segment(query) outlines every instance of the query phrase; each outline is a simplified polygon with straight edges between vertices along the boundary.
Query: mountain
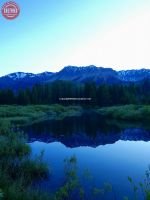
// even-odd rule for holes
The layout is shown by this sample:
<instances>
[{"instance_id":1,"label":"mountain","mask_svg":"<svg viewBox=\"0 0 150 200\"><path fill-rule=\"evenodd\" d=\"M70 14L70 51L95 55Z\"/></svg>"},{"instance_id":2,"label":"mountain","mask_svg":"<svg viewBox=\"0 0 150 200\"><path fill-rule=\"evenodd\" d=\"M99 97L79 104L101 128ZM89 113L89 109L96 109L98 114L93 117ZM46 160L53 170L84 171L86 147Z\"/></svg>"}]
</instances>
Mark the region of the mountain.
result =
<instances>
[{"instance_id":1,"label":"mountain","mask_svg":"<svg viewBox=\"0 0 150 200\"><path fill-rule=\"evenodd\" d=\"M139 82L145 79L150 79L150 70L148 69L132 70L128 70L116 71L111 68L95 67L97 66L91 65L90 66L84 67L69 66L65 67L61 70L60 71L55 73L49 72L45 72L37 74L20 72L12 73L5 76L0 77L0 88L10 88L14 90L21 88L31 87L36 84L40 84L47 83L59 80L63 80L72 81L76 83L84 83L89 81L93 81L97 84L104 84L102 83L111 84L122 84L132 82Z\"/></svg>"},{"instance_id":2,"label":"mountain","mask_svg":"<svg viewBox=\"0 0 150 200\"><path fill-rule=\"evenodd\" d=\"M30 78L35 76L35 75L31 73L17 72L18 73L14 73L8 74L9 75L2 77L5 78L9 78L13 80L17 80L25 78Z\"/></svg>"},{"instance_id":3,"label":"mountain","mask_svg":"<svg viewBox=\"0 0 150 200\"><path fill-rule=\"evenodd\" d=\"M37 74L29 73L19 72L15 72L17 73L12 73L2 77L0 77L0 87L1 89L8 88L15 90L19 89L20 88L32 87L33 85L46 82L47 81L48 81L53 74L54 73L49 72L45 72Z\"/></svg>"},{"instance_id":4,"label":"mountain","mask_svg":"<svg viewBox=\"0 0 150 200\"><path fill-rule=\"evenodd\" d=\"M150 70L148 69L141 69L139 70L126 70L118 71L118 76L120 80L128 82L128 81L133 82L142 81L144 79L150 79Z\"/></svg>"},{"instance_id":5,"label":"mountain","mask_svg":"<svg viewBox=\"0 0 150 200\"><path fill-rule=\"evenodd\" d=\"M117 72L110 68L107 68L97 67L93 65L89 65L91 66L84 67L68 66L63 68L60 72L56 73L51 77L50 81L53 82L51 81L61 80L65 80L72 81L80 83L84 83L88 81L93 81L97 83L97 84L104 83L115 83L122 82L118 79L118 75Z\"/></svg>"}]
</instances>

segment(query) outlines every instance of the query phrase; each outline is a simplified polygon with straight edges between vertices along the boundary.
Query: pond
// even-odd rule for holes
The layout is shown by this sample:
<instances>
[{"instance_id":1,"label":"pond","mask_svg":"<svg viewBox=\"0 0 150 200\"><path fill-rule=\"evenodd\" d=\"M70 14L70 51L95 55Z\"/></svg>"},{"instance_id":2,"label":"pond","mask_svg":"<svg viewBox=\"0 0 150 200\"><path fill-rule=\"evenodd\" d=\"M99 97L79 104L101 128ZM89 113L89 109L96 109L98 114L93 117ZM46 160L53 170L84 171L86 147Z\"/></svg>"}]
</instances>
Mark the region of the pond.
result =
<instances>
[{"instance_id":1,"label":"pond","mask_svg":"<svg viewBox=\"0 0 150 200\"><path fill-rule=\"evenodd\" d=\"M44 180L37 185L41 188L52 192L57 190L63 183L64 177L64 159L75 155L77 159L77 167L79 176L85 185L87 190L90 187L102 187L107 184L112 184L112 191L104 195L101 199L107 199L105 200L116 199L121 200L125 195L133 199L133 190L128 180L128 176L132 178L138 186L145 177L145 171L147 170L150 163L150 130L142 125L129 123L127 124L120 122L116 122L104 119L97 115L91 114L86 114L83 116L66 118L62 120L48 121L41 122L24 128L25 132L29 134L29 143L32 149L32 156L38 155L42 151L44 151L43 159L48 165L52 173L48 180ZM83 175L86 170L88 170L91 176L91 180L84 180ZM141 192L138 191L141 200L143 198Z\"/></svg>"}]
</instances>

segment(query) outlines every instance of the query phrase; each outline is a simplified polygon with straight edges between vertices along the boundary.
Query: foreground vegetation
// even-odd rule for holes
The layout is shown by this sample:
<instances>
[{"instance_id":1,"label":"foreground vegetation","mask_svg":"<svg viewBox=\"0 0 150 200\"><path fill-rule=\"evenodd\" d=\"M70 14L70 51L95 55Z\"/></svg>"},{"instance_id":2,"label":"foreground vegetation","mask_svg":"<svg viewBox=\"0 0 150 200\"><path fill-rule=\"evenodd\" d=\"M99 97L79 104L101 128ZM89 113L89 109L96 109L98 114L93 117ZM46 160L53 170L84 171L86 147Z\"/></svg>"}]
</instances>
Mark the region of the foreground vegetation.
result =
<instances>
[{"instance_id":1,"label":"foreground vegetation","mask_svg":"<svg viewBox=\"0 0 150 200\"><path fill-rule=\"evenodd\" d=\"M0 121L0 199L9 200L13 199L14 200L28 200L39 199L41 198L39 194L36 190L32 190L32 183L36 180L38 180L47 177L49 173L48 170L47 166L43 163L42 159L42 155L40 155L33 160L31 160L30 156L31 150L28 144L26 144L26 140L22 133L17 133L11 130L10 124L5 121ZM42 199L44 199L43 196Z\"/></svg>"}]
</instances>

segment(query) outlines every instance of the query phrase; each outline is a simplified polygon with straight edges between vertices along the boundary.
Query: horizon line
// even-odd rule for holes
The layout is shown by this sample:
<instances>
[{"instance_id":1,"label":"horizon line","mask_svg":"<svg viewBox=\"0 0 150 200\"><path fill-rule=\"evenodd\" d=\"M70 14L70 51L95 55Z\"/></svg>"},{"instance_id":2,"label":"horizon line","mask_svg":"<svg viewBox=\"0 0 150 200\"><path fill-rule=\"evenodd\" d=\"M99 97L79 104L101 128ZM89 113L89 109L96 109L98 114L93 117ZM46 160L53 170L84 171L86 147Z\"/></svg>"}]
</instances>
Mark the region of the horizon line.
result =
<instances>
[{"instance_id":1,"label":"horizon line","mask_svg":"<svg viewBox=\"0 0 150 200\"><path fill-rule=\"evenodd\" d=\"M69 67L84 68L93 67L107 69L111 69L117 72L122 71L128 71L135 70L133 71L142 70L150 70L150 68L142 68L144 67L140 68L132 69L133 68L129 69L118 69L120 70L115 69L112 67L107 67L92 65L79 66L71 65L67 65L65 66L58 71L46 71L48 70L39 72L35 73L37 72L31 72L27 71L29 72L21 71L16 71L12 72L2 75L0 75L0 77L4 77L11 74L19 73L23 73L32 74L36 75L44 73L57 73L63 70L63 69L68 67L69 69Z\"/></svg>"}]
</instances>

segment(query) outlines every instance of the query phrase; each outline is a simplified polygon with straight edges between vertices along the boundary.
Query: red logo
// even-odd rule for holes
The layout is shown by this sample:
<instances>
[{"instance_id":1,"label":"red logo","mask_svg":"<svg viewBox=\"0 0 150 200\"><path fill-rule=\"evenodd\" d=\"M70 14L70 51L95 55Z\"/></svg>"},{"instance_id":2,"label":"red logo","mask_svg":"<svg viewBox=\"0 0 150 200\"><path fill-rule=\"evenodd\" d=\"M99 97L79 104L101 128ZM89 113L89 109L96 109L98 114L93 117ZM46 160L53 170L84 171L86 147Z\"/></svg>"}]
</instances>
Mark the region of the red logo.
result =
<instances>
[{"instance_id":1,"label":"red logo","mask_svg":"<svg viewBox=\"0 0 150 200\"><path fill-rule=\"evenodd\" d=\"M2 14L5 18L10 20L14 19L18 16L20 12L20 8L19 7L15 2L11 1L10 2L6 2L2 7Z\"/></svg>"}]
</instances>

